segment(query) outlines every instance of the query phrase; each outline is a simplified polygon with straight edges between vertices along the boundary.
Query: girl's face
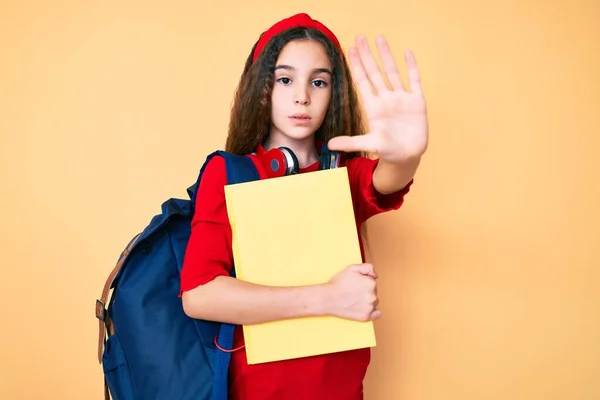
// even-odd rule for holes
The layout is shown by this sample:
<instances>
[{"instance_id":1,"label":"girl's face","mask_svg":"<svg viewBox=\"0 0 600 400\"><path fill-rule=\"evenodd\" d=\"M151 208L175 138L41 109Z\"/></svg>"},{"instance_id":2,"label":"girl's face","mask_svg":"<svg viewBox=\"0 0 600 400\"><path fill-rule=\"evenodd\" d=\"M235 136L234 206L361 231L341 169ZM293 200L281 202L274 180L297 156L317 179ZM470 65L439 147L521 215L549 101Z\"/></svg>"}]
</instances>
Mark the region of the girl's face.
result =
<instances>
[{"instance_id":1,"label":"girl's face","mask_svg":"<svg viewBox=\"0 0 600 400\"><path fill-rule=\"evenodd\" d=\"M275 142L303 141L312 137L322 123L328 110L332 89L332 66L325 49L320 43L312 40L296 40L288 43L280 52L274 71L274 83L271 100L271 126L270 139Z\"/></svg>"}]
</instances>

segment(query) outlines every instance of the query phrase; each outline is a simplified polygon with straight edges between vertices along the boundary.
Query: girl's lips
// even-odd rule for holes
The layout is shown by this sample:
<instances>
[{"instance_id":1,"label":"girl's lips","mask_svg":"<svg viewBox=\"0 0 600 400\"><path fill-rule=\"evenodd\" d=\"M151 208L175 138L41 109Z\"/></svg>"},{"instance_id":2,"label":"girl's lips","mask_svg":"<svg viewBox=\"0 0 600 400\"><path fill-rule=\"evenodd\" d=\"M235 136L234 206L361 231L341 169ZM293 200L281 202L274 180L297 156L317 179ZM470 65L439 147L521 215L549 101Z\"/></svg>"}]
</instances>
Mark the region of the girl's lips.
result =
<instances>
[{"instance_id":1,"label":"girl's lips","mask_svg":"<svg viewBox=\"0 0 600 400\"><path fill-rule=\"evenodd\" d=\"M291 121L298 125L305 125L309 124L311 119L309 115L305 114L295 114L289 117Z\"/></svg>"},{"instance_id":2,"label":"girl's lips","mask_svg":"<svg viewBox=\"0 0 600 400\"><path fill-rule=\"evenodd\" d=\"M310 119L310 116L307 114L295 114L291 116L290 117L290 118L301 119Z\"/></svg>"}]
</instances>

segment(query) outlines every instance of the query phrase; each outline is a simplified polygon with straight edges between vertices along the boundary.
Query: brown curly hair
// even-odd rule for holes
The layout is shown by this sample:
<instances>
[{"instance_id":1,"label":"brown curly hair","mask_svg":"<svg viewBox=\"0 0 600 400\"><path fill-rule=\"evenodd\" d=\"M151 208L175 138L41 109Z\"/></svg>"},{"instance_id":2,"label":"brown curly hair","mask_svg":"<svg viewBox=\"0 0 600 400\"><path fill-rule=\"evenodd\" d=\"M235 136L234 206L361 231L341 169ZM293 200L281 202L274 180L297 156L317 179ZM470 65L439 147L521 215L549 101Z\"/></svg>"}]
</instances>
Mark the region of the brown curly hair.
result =
<instances>
[{"instance_id":1,"label":"brown curly hair","mask_svg":"<svg viewBox=\"0 0 600 400\"><path fill-rule=\"evenodd\" d=\"M231 113L225 150L235 154L249 154L267 139L270 131L271 94L274 82L274 69L279 53L287 43L293 40L315 40L323 45L333 66L332 93L329 108L322 124L315 134L315 139L325 142L336 136L345 135L353 136L365 133L363 117L355 87L347 62L327 37L316 29L299 27L289 29L273 37L253 64L252 57L256 44L253 47L248 57L235 95ZM351 158L361 154L349 153L343 157Z\"/></svg>"}]
</instances>

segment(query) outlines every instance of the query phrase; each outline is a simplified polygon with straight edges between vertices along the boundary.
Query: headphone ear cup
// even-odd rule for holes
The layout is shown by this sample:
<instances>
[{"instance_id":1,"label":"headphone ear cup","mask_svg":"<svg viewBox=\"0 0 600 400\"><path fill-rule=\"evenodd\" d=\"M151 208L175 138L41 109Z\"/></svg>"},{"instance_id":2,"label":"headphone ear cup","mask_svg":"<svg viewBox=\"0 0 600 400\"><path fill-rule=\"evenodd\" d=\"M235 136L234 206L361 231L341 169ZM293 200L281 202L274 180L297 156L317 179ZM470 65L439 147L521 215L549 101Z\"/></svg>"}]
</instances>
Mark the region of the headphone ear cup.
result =
<instances>
[{"instance_id":1,"label":"headphone ear cup","mask_svg":"<svg viewBox=\"0 0 600 400\"><path fill-rule=\"evenodd\" d=\"M285 171L284 175L293 175L299 173L299 163L297 158L291 149L287 147L278 147L281 152L285 161Z\"/></svg>"},{"instance_id":2,"label":"headphone ear cup","mask_svg":"<svg viewBox=\"0 0 600 400\"><path fill-rule=\"evenodd\" d=\"M265 169L269 178L298 174L299 172L299 162L292 150L286 147L281 147L279 148L274 148L259 156L259 161Z\"/></svg>"},{"instance_id":3,"label":"headphone ear cup","mask_svg":"<svg viewBox=\"0 0 600 400\"><path fill-rule=\"evenodd\" d=\"M261 162L266 170L269 177L279 177L284 175L287 168L286 161L284 154L278 149L274 148L265 153L260 159Z\"/></svg>"},{"instance_id":4,"label":"headphone ear cup","mask_svg":"<svg viewBox=\"0 0 600 400\"><path fill-rule=\"evenodd\" d=\"M319 169L322 170L337 168L339 167L341 162L339 153L334 151L330 151L325 143L323 143L320 155L319 165Z\"/></svg>"}]
</instances>

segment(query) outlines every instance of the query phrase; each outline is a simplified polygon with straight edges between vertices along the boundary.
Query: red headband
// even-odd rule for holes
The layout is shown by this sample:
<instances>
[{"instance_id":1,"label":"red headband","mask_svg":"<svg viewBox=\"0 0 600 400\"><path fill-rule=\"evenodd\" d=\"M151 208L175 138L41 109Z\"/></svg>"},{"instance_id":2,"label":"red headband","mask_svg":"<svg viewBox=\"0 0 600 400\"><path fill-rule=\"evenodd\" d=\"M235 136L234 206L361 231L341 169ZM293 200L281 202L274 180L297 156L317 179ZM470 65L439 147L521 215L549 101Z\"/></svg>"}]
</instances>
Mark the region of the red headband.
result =
<instances>
[{"instance_id":1,"label":"red headband","mask_svg":"<svg viewBox=\"0 0 600 400\"><path fill-rule=\"evenodd\" d=\"M288 29L296 27L314 28L318 30L326 36L339 50L341 55L343 56L343 52L340 44L336 36L324 25L320 22L311 18L307 13L300 13L282 20L276 23L265 32L261 36L256 46L253 56L253 63L257 58L263 49L274 36Z\"/></svg>"}]
</instances>

